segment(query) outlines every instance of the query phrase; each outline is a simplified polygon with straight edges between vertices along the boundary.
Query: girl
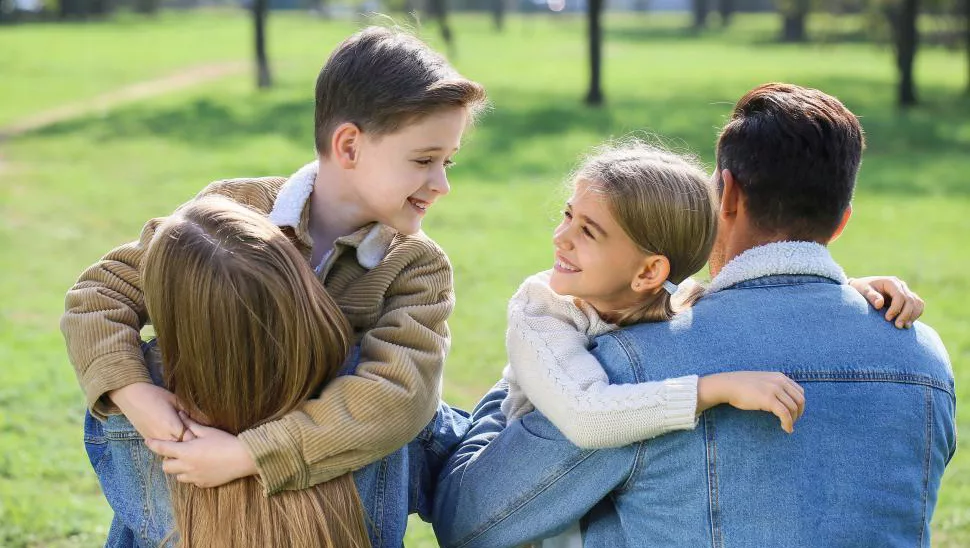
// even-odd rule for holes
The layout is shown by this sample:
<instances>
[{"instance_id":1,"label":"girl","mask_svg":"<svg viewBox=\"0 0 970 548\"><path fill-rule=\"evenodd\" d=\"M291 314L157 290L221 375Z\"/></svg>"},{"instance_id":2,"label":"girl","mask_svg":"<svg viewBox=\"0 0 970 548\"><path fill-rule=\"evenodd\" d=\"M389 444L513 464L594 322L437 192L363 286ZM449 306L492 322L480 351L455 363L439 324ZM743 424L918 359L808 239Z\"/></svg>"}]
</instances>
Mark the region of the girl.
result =
<instances>
[{"instance_id":1,"label":"girl","mask_svg":"<svg viewBox=\"0 0 970 548\"><path fill-rule=\"evenodd\" d=\"M189 415L233 435L286 415L315 394L338 372L350 346L351 328L302 256L281 231L260 214L225 199L207 198L193 202L161 224L145 256L144 281L146 304L156 332L165 383ZM369 546L362 505L351 474L301 490L289 490L267 499L255 476L248 476L209 490L178 481L168 482L179 544L184 547L229 546L358 547ZM194 433L205 429L183 415Z\"/></svg>"},{"instance_id":2,"label":"girl","mask_svg":"<svg viewBox=\"0 0 970 548\"><path fill-rule=\"evenodd\" d=\"M504 372L510 390L501 408L510 421L537 407L575 445L588 449L621 446L676 430L693 428L698 414L723 402L743 410L766 411L775 414L789 434L805 408L803 388L781 373L733 372L700 377L691 376L637 384L612 385L595 357L587 351L593 338L610 330L635 323L665 321L689 308L703 293L703 288L687 278L702 268L712 248L716 232L717 198L708 177L697 164L683 157L636 141L605 149L587 160L572 177L573 191L554 236L556 255L554 269L528 278L509 302L507 344L509 363ZM562 534L543 542L543 546L582 546L578 525ZM866 296L872 288L864 280L854 286Z\"/></svg>"}]
</instances>

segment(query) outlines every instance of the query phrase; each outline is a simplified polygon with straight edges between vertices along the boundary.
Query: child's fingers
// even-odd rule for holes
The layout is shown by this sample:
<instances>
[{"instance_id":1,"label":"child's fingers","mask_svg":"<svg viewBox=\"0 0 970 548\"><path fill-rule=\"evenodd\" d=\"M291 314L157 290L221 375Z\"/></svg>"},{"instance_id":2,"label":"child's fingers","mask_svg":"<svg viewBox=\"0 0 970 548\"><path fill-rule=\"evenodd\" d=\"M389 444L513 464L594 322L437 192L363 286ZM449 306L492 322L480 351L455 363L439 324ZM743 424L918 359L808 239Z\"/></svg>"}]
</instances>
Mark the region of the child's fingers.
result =
<instances>
[{"instance_id":1,"label":"child's fingers","mask_svg":"<svg viewBox=\"0 0 970 548\"><path fill-rule=\"evenodd\" d=\"M145 440L145 444L151 451L164 458L180 458L183 454L180 442L170 441L166 441L150 438Z\"/></svg>"},{"instance_id":2,"label":"child's fingers","mask_svg":"<svg viewBox=\"0 0 970 548\"><path fill-rule=\"evenodd\" d=\"M915 317L915 305L913 301L909 299L901 299L905 302L895 321L895 326L900 329L908 327Z\"/></svg>"},{"instance_id":3,"label":"child's fingers","mask_svg":"<svg viewBox=\"0 0 970 548\"><path fill-rule=\"evenodd\" d=\"M805 398L803 389L793 381L788 382L783 385L785 392L794 402L796 406L796 411L794 417L794 421L798 421L804 412Z\"/></svg>"},{"instance_id":4,"label":"child's fingers","mask_svg":"<svg viewBox=\"0 0 970 548\"><path fill-rule=\"evenodd\" d=\"M876 290L870 285L865 290L864 296L874 309L879 310L884 306L885 302L884 298L881 293Z\"/></svg>"},{"instance_id":5,"label":"child's fingers","mask_svg":"<svg viewBox=\"0 0 970 548\"><path fill-rule=\"evenodd\" d=\"M905 304L906 300L902 295L898 294L895 296L891 297L891 302L885 316L886 320L891 321L895 320L903 308Z\"/></svg>"},{"instance_id":6,"label":"child's fingers","mask_svg":"<svg viewBox=\"0 0 970 548\"><path fill-rule=\"evenodd\" d=\"M780 420L782 429L788 433L793 433L793 428L792 415L788 408L780 399L776 399L771 406L771 412L777 416Z\"/></svg>"},{"instance_id":7,"label":"child's fingers","mask_svg":"<svg viewBox=\"0 0 970 548\"><path fill-rule=\"evenodd\" d=\"M183 461L179 459L165 459L162 463L162 468L164 473L170 475L186 474L190 471L188 465Z\"/></svg>"},{"instance_id":8,"label":"child's fingers","mask_svg":"<svg viewBox=\"0 0 970 548\"><path fill-rule=\"evenodd\" d=\"M788 409L791 419L791 423L792 429L800 414L799 405L795 402L793 398L783 391L782 391L777 394L777 399L782 402L784 406Z\"/></svg>"}]
</instances>

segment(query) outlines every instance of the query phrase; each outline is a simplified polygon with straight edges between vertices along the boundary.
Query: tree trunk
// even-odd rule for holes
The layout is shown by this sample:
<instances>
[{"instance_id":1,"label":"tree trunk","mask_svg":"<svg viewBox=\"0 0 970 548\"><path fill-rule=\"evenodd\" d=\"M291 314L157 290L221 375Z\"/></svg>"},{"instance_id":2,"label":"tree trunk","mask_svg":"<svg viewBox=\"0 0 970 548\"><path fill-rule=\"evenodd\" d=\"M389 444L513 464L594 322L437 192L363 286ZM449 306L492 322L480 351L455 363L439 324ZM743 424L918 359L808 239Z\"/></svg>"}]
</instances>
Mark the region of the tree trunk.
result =
<instances>
[{"instance_id":1,"label":"tree trunk","mask_svg":"<svg viewBox=\"0 0 970 548\"><path fill-rule=\"evenodd\" d=\"M782 42L791 43L802 42L806 41L806 23L809 10L809 0L795 0L793 5L783 13L783 26L781 40Z\"/></svg>"},{"instance_id":2,"label":"tree trunk","mask_svg":"<svg viewBox=\"0 0 970 548\"><path fill-rule=\"evenodd\" d=\"M60 0L59 7L59 17L62 19L79 19L85 17L88 11L86 0Z\"/></svg>"},{"instance_id":3,"label":"tree trunk","mask_svg":"<svg viewBox=\"0 0 970 548\"><path fill-rule=\"evenodd\" d=\"M492 10L494 27L497 32L501 32L504 30L505 12L506 8L505 4L505 0L492 0Z\"/></svg>"},{"instance_id":4,"label":"tree trunk","mask_svg":"<svg viewBox=\"0 0 970 548\"><path fill-rule=\"evenodd\" d=\"M967 95L970 95L970 0L964 0L965 33L965 37L967 57L967 70L968 68L967 77L967 87L966 91Z\"/></svg>"},{"instance_id":5,"label":"tree trunk","mask_svg":"<svg viewBox=\"0 0 970 548\"><path fill-rule=\"evenodd\" d=\"M134 8L137 13L149 15L155 15L157 12L157 8L158 4L157 0L135 0Z\"/></svg>"},{"instance_id":6,"label":"tree trunk","mask_svg":"<svg viewBox=\"0 0 970 548\"><path fill-rule=\"evenodd\" d=\"M258 88L263 89L271 87L272 83L271 75L266 53L266 19L268 11L268 0L253 0L252 8L254 20L255 40L255 52L257 72L257 84Z\"/></svg>"},{"instance_id":7,"label":"tree trunk","mask_svg":"<svg viewBox=\"0 0 970 548\"><path fill-rule=\"evenodd\" d=\"M600 106L604 100L601 85L602 43L601 15L604 0L588 0L588 31L590 62L590 79L589 90L585 100L586 104L592 106Z\"/></svg>"},{"instance_id":8,"label":"tree trunk","mask_svg":"<svg viewBox=\"0 0 970 548\"><path fill-rule=\"evenodd\" d=\"M726 27L729 26L731 18L733 14L734 10L734 0L720 0L719 7L720 18L722 27Z\"/></svg>"},{"instance_id":9,"label":"tree trunk","mask_svg":"<svg viewBox=\"0 0 970 548\"><path fill-rule=\"evenodd\" d=\"M918 47L918 41L917 18L919 6L918 0L902 0L901 4L889 12L890 20L893 30L897 60L897 67L899 71L898 103L900 107L905 108L915 105L917 101L913 71L915 58Z\"/></svg>"},{"instance_id":10,"label":"tree trunk","mask_svg":"<svg viewBox=\"0 0 970 548\"><path fill-rule=\"evenodd\" d=\"M709 0L693 0L693 28L695 31L700 30L706 27L707 18L710 10L710 5Z\"/></svg>"},{"instance_id":11,"label":"tree trunk","mask_svg":"<svg viewBox=\"0 0 970 548\"><path fill-rule=\"evenodd\" d=\"M450 54L454 54L453 36L447 21L447 0L430 0L430 6L433 17L438 20L441 34L443 39L447 45Z\"/></svg>"}]
</instances>

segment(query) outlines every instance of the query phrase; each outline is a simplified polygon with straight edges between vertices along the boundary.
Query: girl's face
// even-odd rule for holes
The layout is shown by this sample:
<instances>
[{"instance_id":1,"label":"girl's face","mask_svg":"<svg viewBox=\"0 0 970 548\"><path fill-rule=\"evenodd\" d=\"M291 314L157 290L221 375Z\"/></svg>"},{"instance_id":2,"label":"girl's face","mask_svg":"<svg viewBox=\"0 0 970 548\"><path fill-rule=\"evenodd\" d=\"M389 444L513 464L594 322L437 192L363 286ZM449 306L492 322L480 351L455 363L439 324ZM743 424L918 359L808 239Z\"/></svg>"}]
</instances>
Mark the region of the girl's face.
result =
<instances>
[{"instance_id":1,"label":"girl's face","mask_svg":"<svg viewBox=\"0 0 970 548\"><path fill-rule=\"evenodd\" d=\"M608 317L613 313L631 307L641 299L642 295L634 291L633 286L647 256L629 237L615 220L604 195L592 190L588 182L580 180L575 185L573 194L566 203L561 223L554 232L555 262L550 284L555 293L577 297L592 305L601 315Z\"/></svg>"}]
</instances>

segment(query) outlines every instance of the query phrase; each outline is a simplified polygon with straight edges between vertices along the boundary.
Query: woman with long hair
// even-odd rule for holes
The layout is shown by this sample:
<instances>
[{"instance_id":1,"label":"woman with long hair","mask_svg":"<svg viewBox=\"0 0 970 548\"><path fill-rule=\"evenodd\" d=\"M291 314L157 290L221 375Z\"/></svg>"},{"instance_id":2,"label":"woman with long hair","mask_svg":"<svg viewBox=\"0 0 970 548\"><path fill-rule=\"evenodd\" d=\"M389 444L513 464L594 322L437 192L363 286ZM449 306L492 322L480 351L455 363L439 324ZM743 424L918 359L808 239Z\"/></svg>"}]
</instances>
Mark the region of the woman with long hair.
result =
<instances>
[{"instance_id":1,"label":"woman with long hair","mask_svg":"<svg viewBox=\"0 0 970 548\"><path fill-rule=\"evenodd\" d=\"M351 328L303 258L279 228L260 215L227 199L194 201L161 224L145 258L144 281L146 304L155 329L164 383L191 419L233 434L281 417L321 390L322 386L337 375L351 345ZM249 476L218 487L202 488L170 479L169 486L178 545L188 547L261 547L272 546L348 548L370 546L362 504L351 473L308 488L265 497L256 477Z\"/></svg>"}]
</instances>

